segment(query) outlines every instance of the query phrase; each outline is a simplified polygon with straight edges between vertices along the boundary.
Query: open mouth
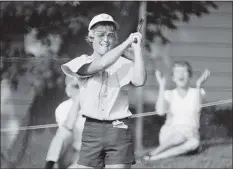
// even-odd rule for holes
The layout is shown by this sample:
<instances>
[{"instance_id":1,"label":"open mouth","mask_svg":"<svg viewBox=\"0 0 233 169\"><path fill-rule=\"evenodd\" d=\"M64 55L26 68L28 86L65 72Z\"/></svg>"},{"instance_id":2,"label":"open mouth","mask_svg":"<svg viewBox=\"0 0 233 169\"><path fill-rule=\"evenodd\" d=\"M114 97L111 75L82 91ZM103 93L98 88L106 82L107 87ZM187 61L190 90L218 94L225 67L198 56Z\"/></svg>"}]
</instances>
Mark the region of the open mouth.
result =
<instances>
[{"instance_id":1,"label":"open mouth","mask_svg":"<svg viewBox=\"0 0 233 169\"><path fill-rule=\"evenodd\" d=\"M180 82L184 82L185 80L185 78L184 77L180 77L179 80Z\"/></svg>"},{"instance_id":2,"label":"open mouth","mask_svg":"<svg viewBox=\"0 0 233 169\"><path fill-rule=\"evenodd\" d=\"M109 44L99 44L103 47L109 47Z\"/></svg>"}]
</instances>

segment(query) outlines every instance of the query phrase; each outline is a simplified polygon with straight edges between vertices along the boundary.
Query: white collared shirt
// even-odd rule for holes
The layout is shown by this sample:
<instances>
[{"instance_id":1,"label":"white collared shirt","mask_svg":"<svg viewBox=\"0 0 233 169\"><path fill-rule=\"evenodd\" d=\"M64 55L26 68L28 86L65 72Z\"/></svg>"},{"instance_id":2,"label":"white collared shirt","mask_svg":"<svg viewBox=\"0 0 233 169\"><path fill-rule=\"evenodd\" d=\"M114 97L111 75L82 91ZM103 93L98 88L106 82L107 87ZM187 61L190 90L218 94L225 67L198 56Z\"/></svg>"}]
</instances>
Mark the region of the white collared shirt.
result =
<instances>
[{"instance_id":1,"label":"white collared shirt","mask_svg":"<svg viewBox=\"0 0 233 169\"><path fill-rule=\"evenodd\" d=\"M88 117L101 120L113 120L120 119L128 117L132 115L128 108L129 108L128 94L127 87L131 80L133 75L132 66L133 65L131 61L122 57L119 58L114 64L104 71L88 76L81 76L76 73L83 65L90 63L94 60L91 56L83 55L76 58L61 66L62 70L66 75L71 76L77 77L79 81L80 89L80 104L82 114Z\"/></svg>"},{"instance_id":2,"label":"white collared shirt","mask_svg":"<svg viewBox=\"0 0 233 169\"><path fill-rule=\"evenodd\" d=\"M186 95L184 97L180 96L177 90L177 89L170 90L166 90L164 96L165 100L168 101L169 105L168 114L166 122L166 124L182 125L187 126L198 128L200 127L200 114L202 103L202 98L205 94L205 90L201 89L201 98L200 95L200 91L196 88L189 88Z\"/></svg>"},{"instance_id":3,"label":"white collared shirt","mask_svg":"<svg viewBox=\"0 0 233 169\"><path fill-rule=\"evenodd\" d=\"M59 105L56 109L55 112L55 118L58 125L58 126L62 126L66 120L70 109L71 109L73 102L73 100L71 99L67 99L69 100L64 101L60 104ZM77 119L75 123L75 128L81 131L82 132L84 126L85 118L80 114L79 114Z\"/></svg>"}]
</instances>

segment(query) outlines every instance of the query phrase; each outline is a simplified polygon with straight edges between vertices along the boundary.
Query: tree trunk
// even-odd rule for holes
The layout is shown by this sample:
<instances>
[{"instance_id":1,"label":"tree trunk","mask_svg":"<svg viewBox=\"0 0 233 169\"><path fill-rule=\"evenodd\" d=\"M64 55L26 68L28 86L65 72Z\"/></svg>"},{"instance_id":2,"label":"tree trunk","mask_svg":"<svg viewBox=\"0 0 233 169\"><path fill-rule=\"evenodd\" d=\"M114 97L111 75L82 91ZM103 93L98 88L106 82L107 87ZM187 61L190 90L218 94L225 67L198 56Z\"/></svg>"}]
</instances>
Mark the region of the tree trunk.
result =
<instances>
[{"instance_id":1,"label":"tree trunk","mask_svg":"<svg viewBox=\"0 0 233 169\"><path fill-rule=\"evenodd\" d=\"M143 118L137 118L136 121L136 146L135 144L136 154L137 154L141 152L143 148ZM139 12L139 21L143 16L144 20L144 23L141 29L142 37L145 37L146 29L146 22L147 2L143 1L141 3L140 1ZM136 110L138 114L141 113L143 113L143 107L144 103L143 98L143 87L140 87L136 89L137 95L137 105ZM145 41L143 39L142 43L143 48L144 47ZM142 52L144 53L143 50ZM145 57L144 59L146 59Z\"/></svg>"}]
</instances>

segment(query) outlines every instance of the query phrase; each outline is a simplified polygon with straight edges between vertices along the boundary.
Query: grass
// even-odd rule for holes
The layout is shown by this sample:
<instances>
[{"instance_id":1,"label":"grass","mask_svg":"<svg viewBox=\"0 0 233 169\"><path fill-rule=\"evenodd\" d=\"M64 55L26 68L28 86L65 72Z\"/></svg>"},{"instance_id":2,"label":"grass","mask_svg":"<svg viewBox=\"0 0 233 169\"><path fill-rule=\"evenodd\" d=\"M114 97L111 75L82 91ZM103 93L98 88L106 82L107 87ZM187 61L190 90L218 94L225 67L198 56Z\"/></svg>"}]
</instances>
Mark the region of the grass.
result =
<instances>
[{"instance_id":1,"label":"grass","mask_svg":"<svg viewBox=\"0 0 233 169\"><path fill-rule=\"evenodd\" d=\"M137 163L131 168L232 168L232 140L221 139L217 140L207 141L203 142L203 150L201 153L193 155L176 157L152 162L148 165L149 164L143 164ZM37 132L33 131L29 142L27 146L26 152L20 164L17 165L17 168L43 168L45 161L45 159L49 144L53 136L56 129L54 128L52 129L47 129L43 131ZM146 151L149 149L147 147Z\"/></svg>"},{"instance_id":2,"label":"grass","mask_svg":"<svg viewBox=\"0 0 233 169\"><path fill-rule=\"evenodd\" d=\"M200 131L203 142L203 151L198 154L186 156L181 156L162 160L154 161L149 164L139 163L135 164L132 168L232 168L232 109L217 110L215 109L205 109L202 116L201 121L201 129ZM18 157L22 157L22 160L17 164L16 168L43 168L45 163L45 159L49 145L55 133L56 128L50 128L46 129L33 130L29 131L29 138L27 143L24 139L25 132L22 132L21 137L17 138L17 143L12 149L11 159L17 159ZM145 152L159 144L158 143L158 135L160 128L164 121L164 118L154 117L150 117L144 118L144 122L143 143L145 147ZM5 168L4 167L7 161L1 157L1 168ZM25 152L23 155L19 152L25 147ZM145 111L151 111L150 109ZM6 168L11 168L9 167L5 167Z\"/></svg>"},{"instance_id":3,"label":"grass","mask_svg":"<svg viewBox=\"0 0 233 169\"><path fill-rule=\"evenodd\" d=\"M132 168L232 168L232 140L221 140L219 141L215 140L211 142L204 142L203 145L203 149L200 153L193 155L182 156L165 159L151 162L148 164L137 164Z\"/></svg>"}]
</instances>

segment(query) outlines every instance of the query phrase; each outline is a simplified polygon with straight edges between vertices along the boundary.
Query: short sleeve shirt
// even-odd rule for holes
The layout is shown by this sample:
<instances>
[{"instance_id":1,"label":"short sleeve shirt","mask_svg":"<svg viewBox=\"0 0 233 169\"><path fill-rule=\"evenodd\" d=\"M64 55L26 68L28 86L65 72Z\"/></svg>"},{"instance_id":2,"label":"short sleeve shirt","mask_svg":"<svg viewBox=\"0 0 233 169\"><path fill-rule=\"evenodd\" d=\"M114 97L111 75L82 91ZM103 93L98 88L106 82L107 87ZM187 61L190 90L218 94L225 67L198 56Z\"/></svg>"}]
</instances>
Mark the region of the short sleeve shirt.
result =
<instances>
[{"instance_id":1,"label":"short sleeve shirt","mask_svg":"<svg viewBox=\"0 0 233 169\"><path fill-rule=\"evenodd\" d=\"M80 104L82 114L88 117L100 120L115 120L124 118L128 117L132 115L128 108L129 108L128 95L128 86L131 81L133 72L132 71L132 65L133 65L131 61L122 57L121 57L111 66L105 70L92 75L86 76L81 76L76 73L83 65L93 62L95 60L91 56L83 55L76 58L61 66L62 70L66 75L71 76L78 78L80 85Z\"/></svg>"},{"instance_id":2,"label":"short sleeve shirt","mask_svg":"<svg viewBox=\"0 0 233 169\"><path fill-rule=\"evenodd\" d=\"M69 100L64 101L60 104L59 105L56 109L55 112L55 118L58 125L58 126L62 126L67 118L69 111L71 108L73 103L72 99L67 99ZM84 123L85 119L85 118L82 117L81 114L80 114L77 119L75 123L75 128L79 130L82 130L83 128Z\"/></svg>"}]
</instances>

